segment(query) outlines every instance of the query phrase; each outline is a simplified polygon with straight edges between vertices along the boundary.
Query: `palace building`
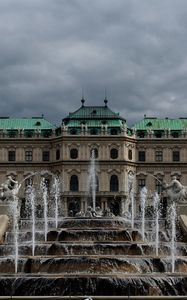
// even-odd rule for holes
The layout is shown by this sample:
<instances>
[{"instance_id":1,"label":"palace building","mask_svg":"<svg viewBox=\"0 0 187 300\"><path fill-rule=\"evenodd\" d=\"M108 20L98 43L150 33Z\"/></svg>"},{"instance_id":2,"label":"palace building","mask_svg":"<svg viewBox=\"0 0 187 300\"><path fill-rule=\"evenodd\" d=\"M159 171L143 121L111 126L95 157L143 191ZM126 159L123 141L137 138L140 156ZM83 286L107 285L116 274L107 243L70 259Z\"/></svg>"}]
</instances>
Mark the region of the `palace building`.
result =
<instances>
[{"instance_id":1,"label":"palace building","mask_svg":"<svg viewBox=\"0 0 187 300\"><path fill-rule=\"evenodd\" d=\"M107 98L102 106L87 106L82 98L80 108L66 116L59 126L55 126L43 117L23 118L17 119L5 117L0 117L0 183L4 182L7 175L10 175L21 183L23 182L20 193L24 199L24 189L30 179L23 181L31 174L46 170L61 177L63 182L63 191L61 195L64 214L68 215L71 210L74 214L80 210L85 211L89 203L88 186L87 181L92 150L94 150L97 170L96 182L97 188L96 205L105 210L108 206L115 215L123 214L128 204L128 176L129 172L134 175L135 181L134 188L137 210L138 212L138 199L140 190L143 186L147 186L150 193L157 191L161 196L163 205L167 206L167 199L162 191L162 181L170 182L174 174L183 185L187 185L187 118L171 119L167 118L161 119L146 117L130 128L124 118L109 108ZM49 173L46 177L46 184L50 187L50 176Z\"/></svg>"}]
</instances>

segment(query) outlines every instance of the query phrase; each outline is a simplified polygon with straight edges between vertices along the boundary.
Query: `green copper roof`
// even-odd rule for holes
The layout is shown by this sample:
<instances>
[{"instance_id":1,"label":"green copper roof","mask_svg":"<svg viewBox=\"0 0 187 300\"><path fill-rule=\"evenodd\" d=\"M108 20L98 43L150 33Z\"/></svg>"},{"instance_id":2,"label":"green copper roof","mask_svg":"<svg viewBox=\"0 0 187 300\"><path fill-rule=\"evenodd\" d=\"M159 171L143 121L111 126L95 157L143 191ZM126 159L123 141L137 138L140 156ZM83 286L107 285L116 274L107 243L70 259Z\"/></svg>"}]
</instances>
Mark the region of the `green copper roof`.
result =
<instances>
[{"instance_id":1,"label":"green copper roof","mask_svg":"<svg viewBox=\"0 0 187 300\"><path fill-rule=\"evenodd\" d=\"M149 129L156 130L162 130L166 129L175 130L182 130L183 128L187 128L187 118L172 119L166 118L165 119L149 118L147 117L142 120L136 123L133 127L137 129L138 130L145 130Z\"/></svg>"},{"instance_id":2,"label":"green copper roof","mask_svg":"<svg viewBox=\"0 0 187 300\"><path fill-rule=\"evenodd\" d=\"M51 129L56 127L51 123L42 117L24 118L1 118L0 116L0 129L5 129L9 130L14 129Z\"/></svg>"},{"instance_id":3,"label":"green copper roof","mask_svg":"<svg viewBox=\"0 0 187 300\"><path fill-rule=\"evenodd\" d=\"M82 106L76 111L72 113L69 113L69 118L74 118L78 119L87 118L91 119L98 118L113 118L118 119L120 118L119 113L116 113L109 109L108 106Z\"/></svg>"},{"instance_id":4,"label":"green copper roof","mask_svg":"<svg viewBox=\"0 0 187 300\"><path fill-rule=\"evenodd\" d=\"M124 123L126 123L126 120L121 117L120 117L119 113L116 113L111 110L107 105L103 106L86 106L82 105L79 109L74 112L69 114L64 120L63 118L63 122L70 127L79 127L83 124L85 124L90 127L97 127L102 125L115 126L119 127Z\"/></svg>"}]
</instances>

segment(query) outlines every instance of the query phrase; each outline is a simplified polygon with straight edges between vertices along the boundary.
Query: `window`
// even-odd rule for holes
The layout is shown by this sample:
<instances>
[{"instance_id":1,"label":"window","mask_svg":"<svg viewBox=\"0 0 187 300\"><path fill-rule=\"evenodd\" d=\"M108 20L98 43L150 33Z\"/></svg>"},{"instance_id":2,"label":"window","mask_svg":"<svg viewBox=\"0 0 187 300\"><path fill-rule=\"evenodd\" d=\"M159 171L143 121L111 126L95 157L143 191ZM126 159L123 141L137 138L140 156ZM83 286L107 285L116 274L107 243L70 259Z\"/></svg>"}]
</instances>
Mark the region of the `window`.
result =
<instances>
[{"instance_id":1,"label":"window","mask_svg":"<svg viewBox=\"0 0 187 300\"><path fill-rule=\"evenodd\" d=\"M77 130L74 128L70 130L70 134L72 135L76 135L77 134Z\"/></svg>"},{"instance_id":2,"label":"window","mask_svg":"<svg viewBox=\"0 0 187 300\"><path fill-rule=\"evenodd\" d=\"M45 138L47 138L51 136L52 134L52 130L48 130L44 129L46 130L42 130L42 136Z\"/></svg>"},{"instance_id":3,"label":"window","mask_svg":"<svg viewBox=\"0 0 187 300\"><path fill-rule=\"evenodd\" d=\"M118 133L117 129L113 128L110 130L110 134L113 135L117 135Z\"/></svg>"},{"instance_id":4,"label":"window","mask_svg":"<svg viewBox=\"0 0 187 300\"><path fill-rule=\"evenodd\" d=\"M171 134L173 138L179 138L180 132L178 131L172 131Z\"/></svg>"},{"instance_id":5,"label":"window","mask_svg":"<svg viewBox=\"0 0 187 300\"><path fill-rule=\"evenodd\" d=\"M118 149L114 148L113 147L110 151L110 156L113 160L114 159L118 158Z\"/></svg>"},{"instance_id":6,"label":"window","mask_svg":"<svg viewBox=\"0 0 187 300\"><path fill-rule=\"evenodd\" d=\"M78 177L76 175L72 175L70 179L70 191L78 191L79 187L78 189Z\"/></svg>"},{"instance_id":7,"label":"window","mask_svg":"<svg viewBox=\"0 0 187 300\"><path fill-rule=\"evenodd\" d=\"M94 158L98 158L98 149L96 148L92 148L94 149L91 149L90 154L90 156L91 158L94 152Z\"/></svg>"},{"instance_id":8,"label":"window","mask_svg":"<svg viewBox=\"0 0 187 300\"><path fill-rule=\"evenodd\" d=\"M113 192L117 192L119 190L119 186L118 177L117 175L112 175L110 179L110 191Z\"/></svg>"},{"instance_id":9,"label":"window","mask_svg":"<svg viewBox=\"0 0 187 300\"><path fill-rule=\"evenodd\" d=\"M162 138L162 137L164 133L162 130L156 130L155 132L154 130L155 137L158 138Z\"/></svg>"},{"instance_id":10,"label":"window","mask_svg":"<svg viewBox=\"0 0 187 300\"><path fill-rule=\"evenodd\" d=\"M32 150L29 150L25 151L25 160L28 161L28 162L33 160L33 155Z\"/></svg>"},{"instance_id":11,"label":"window","mask_svg":"<svg viewBox=\"0 0 187 300\"><path fill-rule=\"evenodd\" d=\"M145 151L139 151L138 156L138 160L141 161L145 161Z\"/></svg>"},{"instance_id":12,"label":"window","mask_svg":"<svg viewBox=\"0 0 187 300\"><path fill-rule=\"evenodd\" d=\"M173 161L180 161L180 152L178 151L173 151Z\"/></svg>"},{"instance_id":13,"label":"window","mask_svg":"<svg viewBox=\"0 0 187 300\"><path fill-rule=\"evenodd\" d=\"M24 130L24 135L26 138L30 138L34 136L34 131L32 130Z\"/></svg>"},{"instance_id":14,"label":"window","mask_svg":"<svg viewBox=\"0 0 187 300\"><path fill-rule=\"evenodd\" d=\"M138 130L137 133L138 137L141 138L145 138L146 135L146 131L140 130Z\"/></svg>"},{"instance_id":15,"label":"window","mask_svg":"<svg viewBox=\"0 0 187 300\"><path fill-rule=\"evenodd\" d=\"M78 158L78 150L75 148L74 148L70 150L70 157L71 159L75 159Z\"/></svg>"},{"instance_id":16,"label":"window","mask_svg":"<svg viewBox=\"0 0 187 300\"><path fill-rule=\"evenodd\" d=\"M98 134L98 130L95 128L91 128L90 130L90 134L93 135L97 135Z\"/></svg>"},{"instance_id":17,"label":"window","mask_svg":"<svg viewBox=\"0 0 187 300\"><path fill-rule=\"evenodd\" d=\"M138 180L138 186L139 192L144 186L145 188L146 181L145 183L145 178L141 178L139 179Z\"/></svg>"},{"instance_id":18,"label":"window","mask_svg":"<svg viewBox=\"0 0 187 300\"><path fill-rule=\"evenodd\" d=\"M131 160L132 160L132 150L130 148L128 151L128 159Z\"/></svg>"},{"instance_id":19,"label":"window","mask_svg":"<svg viewBox=\"0 0 187 300\"><path fill-rule=\"evenodd\" d=\"M16 159L16 152L13 150L14 151L10 150L12 151L8 151L8 161L15 161Z\"/></svg>"},{"instance_id":20,"label":"window","mask_svg":"<svg viewBox=\"0 0 187 300\"><path fill-rule=\"evenodd\" d=\"M50 152L48 151L43 151L42 156L42 160L45 161L49 161L50 159Z\"/></svg>"},{"instance_id":21,"label":"window","mask_svg":"<svg viewBox=\"0 0 187 300\"><path fill-rule=\"evenodd\" d=\"M163 154L162 150L156 150L155 155L155 159L158 163L158 161L163 161Z\"/></svg>"},{"instance_id":22,"label":"window","mask_svg":"<svg viewBox=\"0 0 187 300\"><path fill-rule=\"evenodd\" d=\"M60 149L57 149L56 152L56 160L59 160L60 158Z\"/></svg>"},{"instance_id":23,"label":"window","mask_svg":"<svg viewBox=\"0 0 187 300\"><path fill-rule=\"evenodd\" d=\"M11 138L15 138L17 136L18 132L17 130L8 130L7 132L9 137Z\"/></svg>"},{"instance_id":24,"label":"window","mask_svg":"<svg viewBox=\"0 0 187 300\"><path fill-rule=\"evenodd\" d=\"M163 182L162 178L157 178L155 184L156 190L159 195L163 190L163 184L162 180Z\"/></svg>"}]
</instances>

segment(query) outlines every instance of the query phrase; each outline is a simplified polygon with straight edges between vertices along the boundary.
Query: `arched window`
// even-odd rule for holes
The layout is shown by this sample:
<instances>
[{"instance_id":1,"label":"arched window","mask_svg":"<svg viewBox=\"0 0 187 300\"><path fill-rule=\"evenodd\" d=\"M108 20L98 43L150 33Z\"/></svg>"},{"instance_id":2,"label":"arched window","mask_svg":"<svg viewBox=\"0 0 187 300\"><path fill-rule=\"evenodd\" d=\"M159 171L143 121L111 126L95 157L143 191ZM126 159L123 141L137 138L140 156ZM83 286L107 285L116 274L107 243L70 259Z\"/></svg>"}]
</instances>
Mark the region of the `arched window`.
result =
<instances>
[{"instance_id":1,"label":"arched window","mask_svg":"<svg viewBox=\"0 0 187 300\"><path fill-rule=\"evenodd\" d=\"M117 192L119 190L119 186L118 177L117 175L112 175L110 179L110 191L113 192Z\"/></svg>"},{"instance_id":2,"label":"arched window","mask_svg":"<svg viewBox=\"0 0 187 300\"><path fill-rule=\"evenodd\" d=\"M70 151L70 157L71 159L75 159L78 158L78 150L76 148L72 148Z\"/></svg>"},{"instance_id":3,"label":"arched window","mask_svg":"<svg viewBox=\"0 0 187 300\"><path fill-rule=\"evenodd\" d=\"M70 179L70 191L78 191L79 187L78 189L78 177L76 175L72 175Z\"/></svg>"},{"instance_id":4,"label":"arched window","mask_svg":"<svg viewBox=\"0 0 187 300\"><path fill-rule=\"evenodd\" d=\"M118 149L114 148L113 147L110 151L110 156L113 160L114 159L118 158Z\"/></svg>"},{"instance_id":5,"label":"arched window","mask_svg":"<svg viewBox=\"0 0 187 300\"><path fill-rule=\"evenodd\" d=\"M60 149L57 149L56 152L56 160L59 160L60 158Z\"/></svg>"},{"instance_id":6,"label":"arched window","mask_svg":"<svg viewBox=\"0 0 187 300\"><path fill-rule=\"evenodd\" d=\"M131 160L132 160L132 150L130 148L128 151L128 159Z\"/></svg>"}]
</instances>

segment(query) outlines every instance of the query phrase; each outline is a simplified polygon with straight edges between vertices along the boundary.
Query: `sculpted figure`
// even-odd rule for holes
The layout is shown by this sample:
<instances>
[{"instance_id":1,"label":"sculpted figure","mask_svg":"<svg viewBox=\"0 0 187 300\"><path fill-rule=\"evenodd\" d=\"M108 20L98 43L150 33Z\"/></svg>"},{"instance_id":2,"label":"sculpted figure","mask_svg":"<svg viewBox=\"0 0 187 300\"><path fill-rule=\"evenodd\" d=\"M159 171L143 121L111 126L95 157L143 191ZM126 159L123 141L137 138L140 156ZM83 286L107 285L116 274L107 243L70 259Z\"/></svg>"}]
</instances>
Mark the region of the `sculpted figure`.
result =
<instances>
[{"instance_id":1,"label":"sculpted figure","mask_svg":"<svg viewBox=\"0 0 187 300\"><path fill-rule=\"evenodd\" d=\"M163 188L166 192L168 196L172 202L174 201L178 202L182 201L187 200L187 192L186 187L185 187L177 180L176 176L173 176L173 178L170 184L166 184L166 183L163 184Z\"/></svg>"},{"instance_id":2,"label":"sculpted figure","mask_svg":"<svg viewBox=\"0 0 187 300\"><path fill-rule=\"evenodd\" d=\"M0 185L0 199L14 200L14 197L18 194L20 186L17 181L12 178L11 176L7 176L7 178L5 182Z\"/></svg>"}]
</instances>

